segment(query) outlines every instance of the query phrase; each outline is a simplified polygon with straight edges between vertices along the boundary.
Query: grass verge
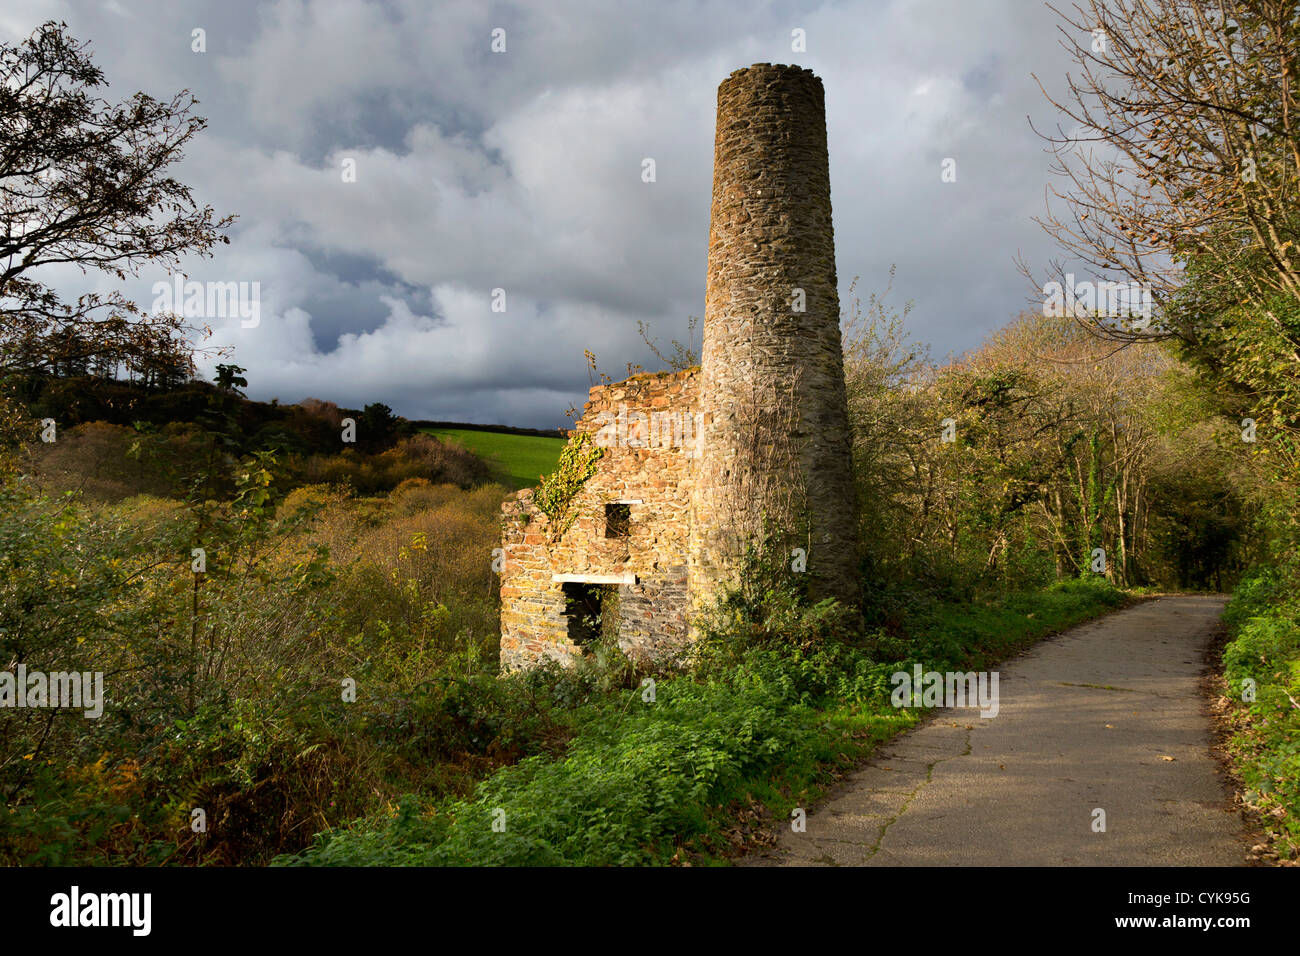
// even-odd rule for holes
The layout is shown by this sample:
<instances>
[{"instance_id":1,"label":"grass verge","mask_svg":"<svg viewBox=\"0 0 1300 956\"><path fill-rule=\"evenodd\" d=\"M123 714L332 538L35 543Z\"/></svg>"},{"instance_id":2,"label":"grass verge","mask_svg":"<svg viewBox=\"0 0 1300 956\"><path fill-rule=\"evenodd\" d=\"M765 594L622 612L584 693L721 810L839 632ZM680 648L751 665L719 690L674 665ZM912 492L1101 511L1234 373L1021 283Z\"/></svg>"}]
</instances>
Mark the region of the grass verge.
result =
<instances>
[{"instance_id":1,"label":"grass verge","mask_svg":"<svg viewBox=\"0 0 1300 956\"><path fill-rule=\"evenodd\" d=\"M1260 855L1272 861L1295 865L1300 858L1300 605L1294 593L1294 576L1278 568L1260 568L1242 579L1223 615L1230 639L1223 652L1223 673L1228 733L1226 748L1241 786L1240 799L1245 806L1257 814L1271 844Z\"/></svg>"},{"instance_id":2,"label":"grass verge","mask_svg":"<svg viewBox=\"0 0 1300 956\"><path fill-rule=\"evenodd\" d=\"M532 755L487 777L469 798L433 808L408 795L392 815L364 818L345 828L321 834L306 852L278 859L279 865L649 865L671 863L721 863L737 847L737 818L748 815L758 828L817 798L836 775L918 720L918 712L893 708L889 701L889 674L917 663L936 670L980 668L1033 641L1124 603L1124 595L1102 583L1070 581L1043 590L972 604L911 606L911 644L883 629L852 645L834 640L841 623L825 604L776 617L768 639L711 642L691 671L611 691L582 706L569 747L561 756ZM881 657L881 651L906 649L907 656ZM557 688L574 677L555 674Z\"/></svg>"}]
</instances>

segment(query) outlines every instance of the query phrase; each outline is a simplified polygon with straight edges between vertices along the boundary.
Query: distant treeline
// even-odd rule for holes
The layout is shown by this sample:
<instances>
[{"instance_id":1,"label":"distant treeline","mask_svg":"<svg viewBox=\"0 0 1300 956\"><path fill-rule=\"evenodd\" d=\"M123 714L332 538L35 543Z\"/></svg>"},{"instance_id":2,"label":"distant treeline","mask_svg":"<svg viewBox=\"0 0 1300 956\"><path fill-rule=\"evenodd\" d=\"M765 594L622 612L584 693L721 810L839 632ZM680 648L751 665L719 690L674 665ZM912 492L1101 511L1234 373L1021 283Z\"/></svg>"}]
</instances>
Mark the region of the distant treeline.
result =
<instances>
[{"instance_id":1,"label":"distant treeline","mask_svg":"<svg viewBox=\"0 0 1300 956\"><path fill-rule=\"evenodd\" d=\"M340 426L344 417L359 421L357 450L373 452L390 448L398 439L414 434L414 429L377 402L366 409L342 408L333 403L309 397L293 404L252 400L234 388L223 390L211 383L197 379L164 387L152 387L136 382L87 375L67 377L36 373L9 376L8 382L15 396L25 403L32 417L54 419L61 430L83 423L100 422L135 427L145 423L160 428L179 423L193 423L225 432L236 444L238 453L276 446L300 453L337 453L340 449ZM219 411L222 422L216 422L213 415Z\"/></svg>"},{"instance_id":2,"label":"distant treeline","mask_svg":"<svg viewBox=\"0 0 1300 956\"><path fill-rule=\"evenodd\" d=\"M411 424L416 429L456 429L516 435L548 437L567 437L567 430L559 428L549 429L540 429L519 427L503 425L489 425L442 421L412 420Z\"/></svg>"},{"instance_id":3,"label":"distant treeline","mask_svg":"<svg viewBox=\"0 0 1300 956\"><path fill-rule=\"evenodd\" d=\"M218 366L217 384L196 380L159 387L88 374L65 378L39 372L9 375L5 383L33 420L54 422L57 440L31 442L25 468L51 492L78 489L95 500L116 501L135 493L180 499L201 489L210 498L234 495L237 478L249 469L240 459L268 452L275 457L277 486L282 493L307 484L349 486L356 495L385 494L409 478L470 488L491 480L489 465L469 449L422 434L383 403L373 402L360 409L343 408L330 401L307 397L295 404L249 400L240 389L248 386L239 366Z\"/></svg>"}]
</instances>

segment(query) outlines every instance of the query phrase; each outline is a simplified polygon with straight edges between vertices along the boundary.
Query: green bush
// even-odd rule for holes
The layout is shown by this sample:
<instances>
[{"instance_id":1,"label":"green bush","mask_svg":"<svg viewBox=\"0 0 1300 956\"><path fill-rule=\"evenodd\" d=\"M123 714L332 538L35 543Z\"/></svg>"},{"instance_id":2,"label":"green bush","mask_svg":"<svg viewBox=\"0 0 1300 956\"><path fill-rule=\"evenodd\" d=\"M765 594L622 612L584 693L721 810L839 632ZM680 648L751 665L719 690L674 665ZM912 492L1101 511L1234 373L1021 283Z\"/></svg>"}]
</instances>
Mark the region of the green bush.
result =
<instances>
[{"instance_id":1,"label":"green bush","mask_svg":"<svg viewBox=\"0 0 1300 956\"><path fill-rule=\"evenodd\" d=\"M1244 801L1257 810L1282 859L1300 856L1300 604L1295 597L1298 574L1283 566L1258 568L1243 577L1224 614L1232 638L1223 651L1224 676L1229 698L1236 703L1230 747L1238 774L1245 788Z\"/></svg>"},{"instance_id":2,"label":"green bush","mask_svg":"<svg viewBox=\"0 0 1300 956\"><path fill-rule=\"evenodd\" d=\"M344 828L321 832L311 848L276 860L277 865L616 865L665 863L685 849L711 853L727 809L761 792L776 814L788 811L791 798L815 783L828 765L849 761L915 721L915 713L889 705L889 674L911 663L877 661L845 625L846 617L833 603L803 604L777 579L763 605L732 595L720 602L689 672L658 676L652 700L644 686L598 694L594 675L545 669L518 679L543 682L554 701L577 706L574 738L563 755L536 754L491 774L466 799L436 804L408 794L392 814L363 818ZM965 660L1022 642L1096 613L1124 599L1102 583L1069 582L1035 596L1020 594L971 616L970 608L955 608L938 618L951 624L966 617L974 622L938 641L957 640L951 660ZM932 647L936 640L918 636L917 646ZM1000 632L1010 624L1017 625L1010 639Z\"/></svg>"},{"instance_id":3,"label":"green bush","mask_svg":"<svg viewBox=\"0 0 1300 956\"><path fill-rule=\"evenodd\" d=\"M640 690L625 691L596 708L563 758L531 757L495 773L478 787L472 799L453 803L437 816L447 821L434 829L420 829L421 842L402 844L413 810L397 815L386 827L375 822L321 837L317 846L285 862L303 865L356 865L404 863L415 865L621 865L661 861L669 856L676 841L703 833L708 827L708 808L737 794L749 781L763 776L816 731L816 711L789 698L778 684L738 676L736 681L673 679L658 683L654 703L646 702Z\"/></svg>"}]
</instances>

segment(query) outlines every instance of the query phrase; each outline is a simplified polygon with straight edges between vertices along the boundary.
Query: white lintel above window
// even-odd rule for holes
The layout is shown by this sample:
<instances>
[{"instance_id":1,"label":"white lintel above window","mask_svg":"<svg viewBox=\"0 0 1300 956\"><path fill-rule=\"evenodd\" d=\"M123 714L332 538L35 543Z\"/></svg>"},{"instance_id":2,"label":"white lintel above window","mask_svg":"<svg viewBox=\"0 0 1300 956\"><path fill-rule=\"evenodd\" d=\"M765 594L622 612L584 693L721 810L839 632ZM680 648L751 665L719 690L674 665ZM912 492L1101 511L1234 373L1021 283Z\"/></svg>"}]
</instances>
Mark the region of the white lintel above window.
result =
<instances>
[{"instance_id":1,"label":"white lintel above window","mask_svg":"<svg viewBox=\"0 0 1300 956\"><path fill-rule=\"evenodd\" d=\"M635 573L627 572L619 574L553 574L551 578L553 583L573 583L623 585L634 585L639 582Z\"/></svg>"}]
</instances>

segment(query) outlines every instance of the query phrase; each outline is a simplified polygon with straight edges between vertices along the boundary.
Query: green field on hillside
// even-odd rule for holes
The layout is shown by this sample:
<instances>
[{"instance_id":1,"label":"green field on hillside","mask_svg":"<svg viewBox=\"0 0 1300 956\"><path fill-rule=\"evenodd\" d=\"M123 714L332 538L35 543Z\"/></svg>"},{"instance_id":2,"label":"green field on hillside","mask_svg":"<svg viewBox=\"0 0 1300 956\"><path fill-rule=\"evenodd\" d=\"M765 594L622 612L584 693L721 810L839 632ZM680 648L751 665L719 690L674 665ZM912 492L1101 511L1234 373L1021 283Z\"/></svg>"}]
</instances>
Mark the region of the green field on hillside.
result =
<instances>
[{"instance_id":1,"label":"green field on hillside","mask_svg":"<svg viewBox=\"0 0 1300 956\"><path fill-rule=\"evenodd\" d=\"M498 481L516 489L531 487L537 483L539 476L553 471L566 441L562 438L499 433L465 429L424 429L429 433L440 439L459 444L485 459L492 465Z\"/></svg>"}]
</instances>

